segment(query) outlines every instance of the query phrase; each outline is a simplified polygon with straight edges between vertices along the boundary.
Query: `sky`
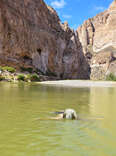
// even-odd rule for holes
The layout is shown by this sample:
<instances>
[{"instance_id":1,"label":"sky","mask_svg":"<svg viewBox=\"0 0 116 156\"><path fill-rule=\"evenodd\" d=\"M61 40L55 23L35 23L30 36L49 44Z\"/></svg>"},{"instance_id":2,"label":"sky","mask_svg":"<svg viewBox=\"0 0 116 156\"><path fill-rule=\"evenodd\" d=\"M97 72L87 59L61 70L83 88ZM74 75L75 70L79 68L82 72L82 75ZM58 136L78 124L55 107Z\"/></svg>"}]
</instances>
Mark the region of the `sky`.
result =
<instances>
[{"instance_id":1,"label":"sky","mask_svg":"<svg viewBox=\"0 0 116 156\"><path fill-rule=\"evenodd\" d=\"M114 0L44 0L46 3L47 4L53 7L57 12L63 24L64 21L68 21L68 23L71 28L76 30L79 25L80 25L86 20L107 9L112 2Z\"/></svg>"}]
</instances>

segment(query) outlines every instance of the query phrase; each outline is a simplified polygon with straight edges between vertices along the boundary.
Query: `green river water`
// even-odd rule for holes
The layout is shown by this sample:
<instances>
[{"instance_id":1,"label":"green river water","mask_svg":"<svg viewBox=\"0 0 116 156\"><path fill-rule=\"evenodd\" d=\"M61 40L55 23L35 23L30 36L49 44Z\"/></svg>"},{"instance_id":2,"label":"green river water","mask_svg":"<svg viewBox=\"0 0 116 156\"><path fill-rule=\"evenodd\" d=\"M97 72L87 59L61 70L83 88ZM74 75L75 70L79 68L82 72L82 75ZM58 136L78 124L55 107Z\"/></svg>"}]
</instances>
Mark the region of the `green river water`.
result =
<instances>
[{"instance_id":1,"label":"green river water","mask_svg":"<svg viewBox=\"0 0 116 156\"><path fill-rule=\"evenodd\" d=\"M79 88L57 87L43 85L37 84L22 84L24 83L14 84L6 83L2 82L4 83L0 83L0 156L116 156L116 88L111 87L109 88L98 87L84 88ZM66 108L74 108L83 120L76 121L64 120L50 120L50 118L55 116L52 112L65 109Z\"/></svg>"}]
</instances>

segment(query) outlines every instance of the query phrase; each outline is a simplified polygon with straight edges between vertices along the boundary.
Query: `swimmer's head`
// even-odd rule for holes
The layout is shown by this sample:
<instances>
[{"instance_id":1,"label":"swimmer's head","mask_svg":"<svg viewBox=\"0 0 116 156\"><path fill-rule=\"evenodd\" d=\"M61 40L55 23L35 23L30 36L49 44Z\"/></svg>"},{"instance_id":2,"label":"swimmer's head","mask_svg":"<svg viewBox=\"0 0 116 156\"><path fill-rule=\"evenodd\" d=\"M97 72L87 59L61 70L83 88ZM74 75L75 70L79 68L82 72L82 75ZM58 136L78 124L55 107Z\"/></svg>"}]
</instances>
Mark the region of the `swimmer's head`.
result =
<instances>
[{"instance_id":1,"label":"swimmer's head","mask_svg":"<svg viewBox=\"0 0 116 156\"><path fill-rule=\"evenodd\" d=\"M77 114L75 110L71 109L66 109L63 114L63 118L65 119L69 119L73 120L77 119Z\"/></svg>"}]
</instances>

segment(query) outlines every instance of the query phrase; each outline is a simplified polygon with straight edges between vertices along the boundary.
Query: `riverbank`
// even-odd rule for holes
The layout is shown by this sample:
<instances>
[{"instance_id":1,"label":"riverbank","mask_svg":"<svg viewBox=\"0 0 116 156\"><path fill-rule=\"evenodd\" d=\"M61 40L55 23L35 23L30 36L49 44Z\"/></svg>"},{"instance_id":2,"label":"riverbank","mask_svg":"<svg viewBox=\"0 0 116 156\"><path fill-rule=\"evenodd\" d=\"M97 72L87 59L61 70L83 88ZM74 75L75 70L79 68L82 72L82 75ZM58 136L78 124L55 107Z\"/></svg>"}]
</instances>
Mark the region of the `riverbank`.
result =
<instances>
[{"instance_id":1,"label":"riverbank","mask_svg":"<svg viewBox=\"0 0 116 156\"><path fill-rule=\"evenodd\" d=\"M1 67L0 65L0 81L13 82L17 82L21 81L28 82L36 82L47 81L52 80L50 81L57 80L59 79L51 73L50 72L45 74L42 74L42 73L38 71L33 69L34 68L29 68L21 67L20 70L16 70L15 68L9 66L5 66Z\"/></svg>"},{"instance_id":2,"label":"riverbank","mask_svg":"<svg viewBox=\"0 0 116 156\"><path fill-rule=\"evenodd\" d=\"M83 80L62 80L58 81L50 81L40 82L40 84L53 86L68 87L78 87L76 88L81 87L116 87L116 82L110 81L97 81Z\"/></svg>"},{"instance_id":3,"label":"riverbank","mask_svg":"<svg viewBox=\"0 0 116 156\"><path fill-rule=\"evenodd\" d=\"M53 86L66 87L72 87L76 88L83 87L116 87L116 81L100 81L84 80L56 80L52 79L52 81L48 76L39 75L35 73L29 74L31 73L25 72L26 73L18 72L14 72L14 73L7 71L2 71L0 74L0 81L12 82L16 83L20 81L27 82L36 82L38 84ZM50 81L48 80L50 79Z\"/></svg>"},{"instance_id":4,"label":"riverbank","mask_svg":"<svg viewBox=\"0 0 116 156\"><path fill-rule=\"evenodd\" d=\"M32 72L34 73L30 73L26 71L27 72L17 72L15 68L6 66L5 67L1 67L0 70L0 81L13 82L25 81L26 82L31 82L35 81L36 82L41 81L41 77L36 73Z\"/></svg>"},{"instance_id":5,"label":"riverbank","mask_svg":"<svg viewBox=\"0 0 116 156\"><path fill-rule=\"evenodd\" d=\"M0 81L15 82L23 81L26 82L34 82L42 84L56 86L73 87L116 87L116 76L115 76L112 74L110 74L106 79L110 81L100 81L84 80L60 80L55 77L52 76L42 75L36 71L36 72L32 70L34 69L28 68L24 68L22 72L17 72L15 68L6 66L2 67L0 67ZM115 81L112 81L113 80Z\"/></svg>"}]
</instances>

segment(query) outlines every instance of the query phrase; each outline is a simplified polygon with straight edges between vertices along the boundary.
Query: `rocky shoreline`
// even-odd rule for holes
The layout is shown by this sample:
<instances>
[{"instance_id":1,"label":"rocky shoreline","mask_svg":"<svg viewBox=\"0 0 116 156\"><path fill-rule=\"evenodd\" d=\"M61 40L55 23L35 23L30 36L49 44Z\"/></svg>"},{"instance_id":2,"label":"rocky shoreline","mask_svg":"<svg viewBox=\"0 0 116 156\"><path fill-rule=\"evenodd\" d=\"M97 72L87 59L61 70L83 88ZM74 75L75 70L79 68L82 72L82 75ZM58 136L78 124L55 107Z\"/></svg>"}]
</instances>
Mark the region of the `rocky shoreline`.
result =
<instances>
[{"instance_id":1,"label":"rocky shoreline","mask_svg":"<svg viewBox=\"0 0 116 156\"><path fill-rule=\"evenodd\" d=\"M51 73L46 73L46 75L41 73L36 70L35 70L32 68L24 68L23 66L23 69L18 70L13 67L7 66L0 66L0 81L13 82L17 82L21 81L28 82L37 82L46 81L59 80L59 78L58 78L54 75Z\"/></svg>"}]
</instances>

